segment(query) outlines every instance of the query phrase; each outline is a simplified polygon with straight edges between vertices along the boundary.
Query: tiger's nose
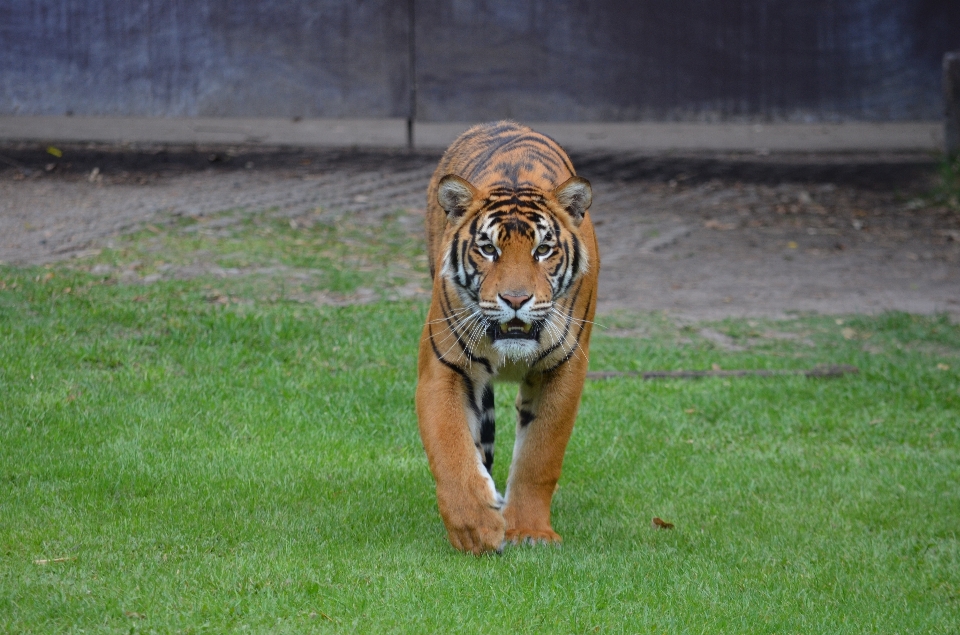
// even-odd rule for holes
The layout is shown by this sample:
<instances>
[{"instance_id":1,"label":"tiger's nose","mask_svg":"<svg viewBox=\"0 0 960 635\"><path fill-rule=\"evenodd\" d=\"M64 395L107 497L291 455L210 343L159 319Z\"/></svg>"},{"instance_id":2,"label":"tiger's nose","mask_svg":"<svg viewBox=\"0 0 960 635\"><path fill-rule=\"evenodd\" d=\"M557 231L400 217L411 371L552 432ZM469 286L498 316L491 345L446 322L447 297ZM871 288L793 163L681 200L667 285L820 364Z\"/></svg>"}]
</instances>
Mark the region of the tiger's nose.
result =
<instances>
[{"instance_id":1,"label":"tiger's nose","mask_svg":"<svg viewBox=\"0 0 960 635\"><path fill-rule=\"evenodd\" d=\"M528 295L522 295L500 294L500 297L510 305L514 310L518 310L532 297Z\"/></svg>"}]
</instances>

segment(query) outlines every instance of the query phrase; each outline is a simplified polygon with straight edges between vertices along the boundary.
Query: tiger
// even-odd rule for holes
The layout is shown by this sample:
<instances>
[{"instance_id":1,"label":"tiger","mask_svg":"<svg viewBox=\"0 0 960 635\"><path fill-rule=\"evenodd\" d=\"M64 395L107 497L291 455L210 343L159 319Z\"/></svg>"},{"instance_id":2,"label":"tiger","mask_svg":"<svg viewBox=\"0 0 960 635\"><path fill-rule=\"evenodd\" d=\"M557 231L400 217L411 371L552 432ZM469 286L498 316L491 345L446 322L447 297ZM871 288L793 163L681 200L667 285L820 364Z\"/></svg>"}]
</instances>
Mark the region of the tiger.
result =
<instances>
[{"instance_id":1,"label":"tiger","mask_svg":"<svg viewBox=\"0 0 960 635\"><path fill-rule=\"evenodd\" d=\"M441 158L427 189L426 234L432 294L419 348L416 408L420 435L436 485L438 507L451 546L466 553L500 552L508 544L550 544L562 541L551 525L551 504L561 473L561 466L577 414L587 370L589 342L596 306L600 257L591 217L592 190L589 181L577 175L567 153L552 139L510 120L476 125L457 138ZM493 382L518 382L516 438L504 494L499 494L492 476L495 431Z\"/></svg>"}]
</instances>

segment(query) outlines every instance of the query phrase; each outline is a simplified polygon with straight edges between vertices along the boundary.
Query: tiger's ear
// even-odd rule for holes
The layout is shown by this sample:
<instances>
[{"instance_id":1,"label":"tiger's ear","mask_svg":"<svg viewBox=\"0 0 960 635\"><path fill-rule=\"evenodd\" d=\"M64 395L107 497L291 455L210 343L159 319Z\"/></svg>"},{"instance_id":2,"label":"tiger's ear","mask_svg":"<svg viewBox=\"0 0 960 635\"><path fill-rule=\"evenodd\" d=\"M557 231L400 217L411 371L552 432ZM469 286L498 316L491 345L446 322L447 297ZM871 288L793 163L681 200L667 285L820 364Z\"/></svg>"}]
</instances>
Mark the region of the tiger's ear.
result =
<instances>
[{"instance_id":1,"label":"tiger's ear","mask_svg":"<svg viewBox=\"0 0 960 635\"><path fill-rule=\"evenodd\" d=\"M585 179L574 175L555 189L553 193L562 207L569 213L575 226L579 226L582 222L585 214L592 202L592 189L590 183Z\"/></svg>"},{"instance_id":2,"label":"tiger's ear","mask_svg":"<svg viewBox=\"0 0 960 635\"><path fill-rule=\"evenodd\" d=\"M462 216L473 202L478 192L469 182L453 174L448 174L440 179L438 189L437 198L440 205L446 212L448 222L454 222Z\"/></svg>"}]
</instances>

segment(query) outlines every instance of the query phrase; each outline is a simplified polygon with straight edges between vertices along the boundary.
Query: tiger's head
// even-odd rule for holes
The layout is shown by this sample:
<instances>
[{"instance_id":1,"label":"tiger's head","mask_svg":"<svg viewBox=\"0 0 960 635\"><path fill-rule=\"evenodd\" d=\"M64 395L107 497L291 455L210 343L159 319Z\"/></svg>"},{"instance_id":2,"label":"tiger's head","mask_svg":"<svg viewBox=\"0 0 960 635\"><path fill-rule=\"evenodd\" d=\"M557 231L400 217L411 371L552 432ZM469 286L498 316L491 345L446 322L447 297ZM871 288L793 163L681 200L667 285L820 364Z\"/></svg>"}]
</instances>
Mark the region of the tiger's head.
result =
<instances>
[{"instance_id":1,"label":"tiger's head","mask_svg":"<svg viewBox=\"0 0 960 635\"><path fill-rule=\"evenodd\" d=\"M480 190L456 175L448 175L440 179L437 198L447 215L447 242L439 274L454 284L466 314L475 316L469 332L474 343L486 334L499 356L511 360L531 359L544 349L561 341L563 324L572 317L573 301L569 296L576 283L591 266L586 245L579 230L592 201L592 191L588 180L573 176L550 192L524 185L517 187L496 187Z\"/></svg>"}]
</instances>

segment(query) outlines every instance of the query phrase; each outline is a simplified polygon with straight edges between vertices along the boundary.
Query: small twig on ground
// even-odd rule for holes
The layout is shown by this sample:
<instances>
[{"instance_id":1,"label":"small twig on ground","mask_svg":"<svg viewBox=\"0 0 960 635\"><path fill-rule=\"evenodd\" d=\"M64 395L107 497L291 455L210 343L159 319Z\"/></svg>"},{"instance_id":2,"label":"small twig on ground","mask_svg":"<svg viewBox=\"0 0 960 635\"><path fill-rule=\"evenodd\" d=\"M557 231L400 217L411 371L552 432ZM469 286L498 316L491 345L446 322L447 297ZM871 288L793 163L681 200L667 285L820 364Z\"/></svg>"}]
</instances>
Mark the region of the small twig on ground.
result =
<instances>
[{"instance_id":1,"label":"small twig on ground","mask_svg":"<svg viewBox=\"0 0 960 635\"><path fill-rule=\"evenodd\" d=\"M607 379L621 377L631 377L638 376L645 380L670 378L677 379L690 379L706 377L732 377L755 376L763 377L797 375L802 375L812 378L833 378L842 376L846 374L858 374L859 368L849 365L834 365L832 366L820 366L810 369L750 369L687 371L683 370L675 371L595 371L587 373L587 379Z\"/></svg>"},{"instance_id":2,"label":"small twig on ground","mask_svg":"<svg viewBox=\"0 0 960 635\"><path fill-rule=\"evenodd\" d=\"M60 563L75 560L77 557L56 557L58 558L46 559L40 559L34 560L34 564L41 565L56 563Z\"/></svg>"}]
</instances>

